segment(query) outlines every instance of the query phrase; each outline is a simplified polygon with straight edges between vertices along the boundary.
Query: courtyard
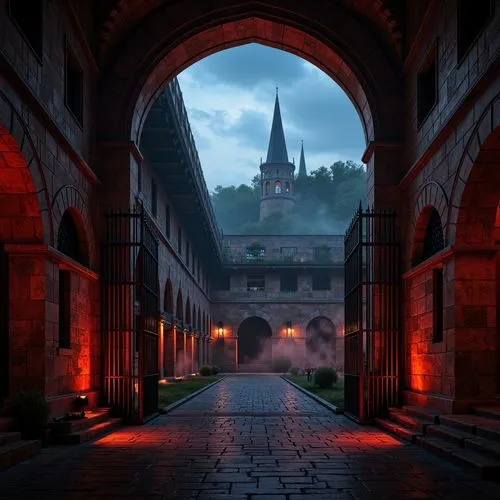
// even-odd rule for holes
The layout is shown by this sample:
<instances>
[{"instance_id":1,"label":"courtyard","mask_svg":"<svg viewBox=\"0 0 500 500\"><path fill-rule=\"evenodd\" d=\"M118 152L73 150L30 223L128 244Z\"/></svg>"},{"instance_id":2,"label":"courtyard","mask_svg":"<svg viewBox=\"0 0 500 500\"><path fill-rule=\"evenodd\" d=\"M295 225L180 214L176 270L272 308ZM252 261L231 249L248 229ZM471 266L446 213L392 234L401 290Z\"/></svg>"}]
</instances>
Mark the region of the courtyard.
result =
<instances>
[{"instance_id":1,"label":"courtyard","mask_svg":"<svg viewBox=\"0 0 500 500\"><path fill-rule=\"evenodd\" d=\"M345 417L334 414L277 376L229 376L171 412L139 427L126 427L90 443L76 447L51 447L33 459L0 473L0 499L46 499L132 498L218 500L292 500L311 499L346 500L382 499L493 500L500 498L500 485L480 480L472 473L446 462L416 446L403 442L370 426L359 426Z\"/></svg>"}]
</instances>

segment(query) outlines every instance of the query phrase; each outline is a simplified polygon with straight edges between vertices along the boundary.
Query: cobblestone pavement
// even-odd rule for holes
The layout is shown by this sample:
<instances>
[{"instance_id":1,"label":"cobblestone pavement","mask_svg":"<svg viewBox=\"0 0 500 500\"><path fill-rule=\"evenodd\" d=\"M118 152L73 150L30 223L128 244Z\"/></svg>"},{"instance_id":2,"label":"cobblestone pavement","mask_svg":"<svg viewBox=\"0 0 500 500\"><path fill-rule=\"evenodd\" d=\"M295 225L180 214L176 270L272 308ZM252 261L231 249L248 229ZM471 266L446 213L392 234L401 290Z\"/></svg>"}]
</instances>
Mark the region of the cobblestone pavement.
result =
<instances>
[{"instance_id":1,"label":"cobblestone pavement","mask_svg":"<svg viewBox=\"0 0 500 500\"><path fill-rule=\"evenodd\" d=\"M140 427L127 427L94 442L73 448L49 448L40 456L0 474L0 498L47 499L139 498L215 500L332 500L373 499L500 500L500 485L478 480L475 475L442 460L416 446L404 443L372 427L360 427L343 416L336 416L279 378L259 376L229 377L171 413Z\"/></svg>"}]
</instances>

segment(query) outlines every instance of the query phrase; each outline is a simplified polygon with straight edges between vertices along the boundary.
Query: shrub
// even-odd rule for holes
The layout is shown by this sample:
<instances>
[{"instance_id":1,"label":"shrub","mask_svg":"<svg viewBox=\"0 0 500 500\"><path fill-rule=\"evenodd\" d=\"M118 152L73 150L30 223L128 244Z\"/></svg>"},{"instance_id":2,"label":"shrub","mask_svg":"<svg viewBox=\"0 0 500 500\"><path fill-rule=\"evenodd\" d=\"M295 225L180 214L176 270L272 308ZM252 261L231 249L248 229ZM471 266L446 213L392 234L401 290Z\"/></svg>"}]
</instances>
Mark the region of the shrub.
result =
<instances>
[{"instance_id":1,"label":"shrub","mask_svg":"<svg viewBox=\"0 0 500 500\"><path fill-rule=\"evenodd\" d=\"M314 376L314 385L318 386L324 389L331 388L337 380L337 373L334 368L326 367L320 367L315 371Z\"/></svg>"},{"instance_id":2,"label":"shrub","mask_svg":"<svg viewBox=\"0 0 500 500\"><path fill-rule=\"evenodd\" d=\"M199 374L202 376L210 376L212 373L212 367L207 365L202 365L199 370Z\"/></svg>"},{"instance_id":3,"label":"shrub","mask_svg":"<svg viewBox=\"0 0 500 500\"><path fill-rule=\"evenodd\" d=\"M11 410L12 415L19 420L23 437L30 439L36 439L40 437L42 430L46 428L48 424L49 406L44 396L39 389L33 389L25 392L21 390L12 397Z\"/></svg>"},{"instance_id":4,"label":"shrub","mask_svg":"<svg viewBox=\"0 0 500 500\"><path fill-rule=\"evenodd\" d=\"M298 367L294 366L292 366L289 371L291 375L296 376L298 375L300 370L299 369Z\"/></svg>"},{"instance_id":5,"label":"shrub","mask_svg":"<svg viewBox=\"0 0 500 500\"><path fill-rule=\"evenodd\" d=\"M291 367L292 364L291 359L285 356L277 356L273 361L272 365L274 373L287 373Z\"/></svg>"},{"instance_id":6,"label":"shrub","mask_svg":"<svg viewBox=\"0 0 500 500\"><path fill-rule=\"evenodd\" d=\"M220 370L218 369L220 368L215 365L214 365L211 367L211 371L212 375L216 375L218 374Z\"/></svg>"}]
</instances>

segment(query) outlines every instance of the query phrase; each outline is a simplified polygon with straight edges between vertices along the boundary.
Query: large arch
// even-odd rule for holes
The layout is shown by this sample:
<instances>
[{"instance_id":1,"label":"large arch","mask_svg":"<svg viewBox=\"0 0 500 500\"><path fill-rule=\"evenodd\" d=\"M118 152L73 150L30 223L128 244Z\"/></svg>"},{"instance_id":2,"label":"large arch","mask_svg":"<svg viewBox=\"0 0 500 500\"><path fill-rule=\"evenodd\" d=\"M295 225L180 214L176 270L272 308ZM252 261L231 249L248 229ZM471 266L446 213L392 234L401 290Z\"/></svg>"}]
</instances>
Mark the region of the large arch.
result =
<instances>
[{"instance_id":1,"label":"large arch","mask_svg":"<svg viewBox=\"0 0 500 500\"><path fill-rule=\"evenodd\" d=\"M182 322L184 321L184 317L183 300L181 289L179 289L177 296L176 305L175 316L177 320Z\"/></svg>"},{"instance_id":2,"label":"large arch","mask_svg":"<svg viewBox=\"0 0 500 500\"><path fill-rule=\"evenodd\" d=\"M238 365L266 365L270 364L272 357L272 347L271 343L272 331L271 327L266 320L258 316L250 316L243 320L238 329L237 335L238 337Z\"/></svg>"},{"instance_id":3,"label":"large arch","mask_svg":"<svg viewBox=\"0 0 500 500\"><path fill-rule=\"evenodd\" d=\"M138 141L148 110L166 83L189 65L215 52L247 43L255 42L288 51L300 56L314 64L331 76L345 91L358 111L364 129L367 142L399 140L403 129L402 81L400 77L402 64L397 52L371 29L367 28L361 14L354 12L341 3L319 0L313 3L296 0L273 0L261 4L250 0L236 3L220 0L213 2L210 10L205 4L196 0L184 0L182 5L178 2L165 3L156 7L154 14L143 18L119 40L114 40L113 57L106 58L103 64L109 63L104 72L100 89L101 109L123 110L116 113L103 112L98 121L101 127L99 134L105 140ZM108 40L112 38L107 25Z\"/></svg>"},{"instance_id":4,"label":"large arch","mask_svg":"<svg viewBox=\"0 0 500 500\"><path fill-rule=\"evenodd\" d=\"M498 307L500 303L500 247L497 242L498 226L498 208L500 201L500 109L498 105L489 107L477 129L473 133L468 147L466 164L457 172L460 176L455 187L461 194L460 200L454 195L455 219L451 221L454 226L454 238L453 281L447 287L453 286L453 302L444 305L453 308L454 322L445 324L446 335L454 339L451 343L455 352L454 380L451 393L458 400L490 399L500 392L500 332Z\"/></svg>"},{"instance_id":5,"label":"large arch","mask_svg":"<svg viewBox=\"0 0 500 500\"><path fill-rule=\"evenodd\" d=\"M323 366L330 366L334 367L337 361L336 356L336 329L334 323L327 316L317 316L308 323L306 327L306 358L309 365L314 367Z\"/></svg>"},{"instance_id":6,"label":"large arch","mask_svg":"<svg viewBox=\"0 0 500 500\"><path fill-rule=\"evenodd\" d=\"M189 295L186 301L185 321L187 324L191 325L191 308Z\"/></svg>"},{"instance_id":7,"label":"large arch","mask_svg":"<svg viewBox=\"0 0 500 500\"><path fill-rule=\"evenodd\" d=\"M29 389L37 386L43 389L45 385L45 319L47 278L42 256L16 254L16 244L54 244L52 214L43 171L34 144L24 123L5 94L0 91L0 408L5 398L18 389ZM29 358L40 360L35 373L28 363ZM26 321L26 309L30 310L30 321ZM16 369L12 370L14 358L16 362Z\"/></svg>"}]
</instances>

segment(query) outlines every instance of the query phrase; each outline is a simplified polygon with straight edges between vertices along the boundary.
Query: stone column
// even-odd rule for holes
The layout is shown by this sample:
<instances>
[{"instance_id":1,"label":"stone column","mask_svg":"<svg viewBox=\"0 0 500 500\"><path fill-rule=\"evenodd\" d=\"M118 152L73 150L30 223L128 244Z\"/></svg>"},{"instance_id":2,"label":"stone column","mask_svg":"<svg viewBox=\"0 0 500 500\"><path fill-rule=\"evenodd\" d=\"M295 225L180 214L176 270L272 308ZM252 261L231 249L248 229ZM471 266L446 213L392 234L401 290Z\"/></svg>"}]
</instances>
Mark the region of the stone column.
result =
<instances>
[{"instance_id":1,"label":"stone column","mask_svg":"<svg viewBox=\"0 0 500 500\"><path fill-rule=\"evenodd\" d=\"M188 337L187 332L184 328L183 333L183 370L182 368L183 375L187 375L189 373L188 370L189 357L188 356Z\"/></svg>"}]
</instances>

